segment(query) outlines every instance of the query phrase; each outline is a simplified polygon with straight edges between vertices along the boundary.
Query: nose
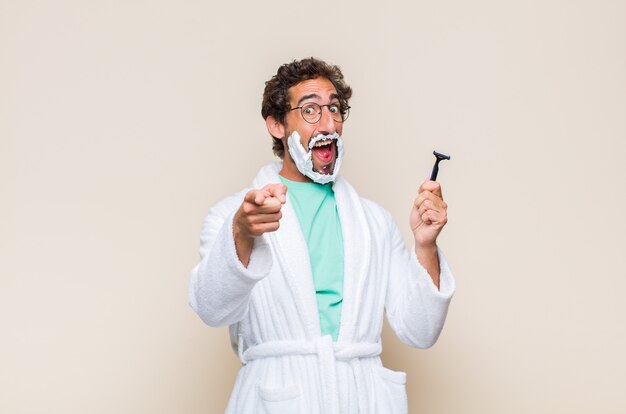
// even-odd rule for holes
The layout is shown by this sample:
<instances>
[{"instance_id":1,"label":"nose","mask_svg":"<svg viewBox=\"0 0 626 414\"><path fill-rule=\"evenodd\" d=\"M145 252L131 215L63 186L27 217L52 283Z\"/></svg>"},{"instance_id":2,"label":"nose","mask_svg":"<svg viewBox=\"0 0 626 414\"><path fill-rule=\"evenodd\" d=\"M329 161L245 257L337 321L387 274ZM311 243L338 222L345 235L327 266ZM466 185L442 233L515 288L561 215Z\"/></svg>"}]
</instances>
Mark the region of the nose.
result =
<instances>
[{"instance_id":1,"label":"nose","mask_svg":"<svg viewBox=\"0 0 626 414\"><path fill-rule=\"evenodd\" d=\"M327 105L321 108L321 112L322 111L320 120L319 121L319 132L323 134L331 134L337 131L337 127L336 122L332 117L331 113Z\"/></svg>"}]
</instances>

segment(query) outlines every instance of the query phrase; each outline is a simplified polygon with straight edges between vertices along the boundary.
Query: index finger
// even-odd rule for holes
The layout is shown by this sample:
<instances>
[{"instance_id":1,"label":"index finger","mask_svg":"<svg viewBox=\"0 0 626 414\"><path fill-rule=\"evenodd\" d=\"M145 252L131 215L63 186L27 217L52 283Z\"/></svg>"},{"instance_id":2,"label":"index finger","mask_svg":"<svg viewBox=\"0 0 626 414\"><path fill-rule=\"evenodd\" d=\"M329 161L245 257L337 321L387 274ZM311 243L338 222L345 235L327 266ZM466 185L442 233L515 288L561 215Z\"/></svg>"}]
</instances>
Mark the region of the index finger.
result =
<instances>
[{"instance_id":1,"label":"index finger","mask_svg":"<svg viewBox=\"0 0 626 414\"><path fill-rule=\"evenodd\" d=\"M424 191L428 191L441 198L443 198L440 184L438 182L427 179L420 186L418 193L420 193Z\"/></svg>"}]
</instances>

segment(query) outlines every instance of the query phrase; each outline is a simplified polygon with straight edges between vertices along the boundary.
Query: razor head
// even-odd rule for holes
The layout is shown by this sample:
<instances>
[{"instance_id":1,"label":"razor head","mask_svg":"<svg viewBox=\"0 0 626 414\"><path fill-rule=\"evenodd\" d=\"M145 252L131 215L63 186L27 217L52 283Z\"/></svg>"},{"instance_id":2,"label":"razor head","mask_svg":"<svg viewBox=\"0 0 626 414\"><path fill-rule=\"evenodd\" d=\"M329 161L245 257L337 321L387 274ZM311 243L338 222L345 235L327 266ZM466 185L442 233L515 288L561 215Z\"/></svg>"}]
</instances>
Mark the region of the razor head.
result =
<instances>
[{"instance_id":1,"label":"razor head","mask_svg":"<svg viewBox=\"0 0 626 414\"><path fill-rule=\"evenodd\" d=\"M435 155L436 159L431 175L431 180L434 181L438 178L437 177L439 169L438 165L441 160L450 160L450 155L445 154L437 152L438 151L433 151L434 156Z\"/></svg>"},{"instance_id":2,"label":"razor head","mask_svg":"<svg viewBox=\"0 0 626 414\"><path fill-rule=\"evenodd\" d=\"M450 160L450 155L445 155L447 154L440 153L436 151L433 151L433 153L439 161L440 160Z\"/></svg>"}]
</instances>

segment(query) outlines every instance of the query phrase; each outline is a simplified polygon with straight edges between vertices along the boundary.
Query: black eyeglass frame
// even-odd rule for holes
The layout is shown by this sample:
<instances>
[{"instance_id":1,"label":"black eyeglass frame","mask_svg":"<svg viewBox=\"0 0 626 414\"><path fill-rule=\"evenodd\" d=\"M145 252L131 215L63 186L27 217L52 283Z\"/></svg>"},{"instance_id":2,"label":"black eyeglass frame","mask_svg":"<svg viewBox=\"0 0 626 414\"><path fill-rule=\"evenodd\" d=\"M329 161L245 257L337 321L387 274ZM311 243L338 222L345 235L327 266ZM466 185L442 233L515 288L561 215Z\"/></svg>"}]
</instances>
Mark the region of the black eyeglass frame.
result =
<instances>
[{"instance_id":1,"label":"black eyeglass frame","mask_svg":"<svg viewBox=\"0 0 626 414\"><path fill-rule=\"evenodd\" d=\"M332 119L336 122L342 123L347 120L349 116L349 112L351 107L346 105L345 110L341 108L341 105L333 104L329 104L321 105L314 102L310 102L303 105L286 110L285 113L298 109L300 109L302 118L306 122L310 124L315 124L320 121L322 115L323 107L327 107L329 111L331 106L336 106L340 108L339 110L341 115L341 121L339 121L334 118ZM308 121L305 116L302 110L304 107L310 105L316 105L320 107L320 111L318 113L318 119L314 122ZM333 113L331 111L331 118Z\"/></svg>"}]
</instances>

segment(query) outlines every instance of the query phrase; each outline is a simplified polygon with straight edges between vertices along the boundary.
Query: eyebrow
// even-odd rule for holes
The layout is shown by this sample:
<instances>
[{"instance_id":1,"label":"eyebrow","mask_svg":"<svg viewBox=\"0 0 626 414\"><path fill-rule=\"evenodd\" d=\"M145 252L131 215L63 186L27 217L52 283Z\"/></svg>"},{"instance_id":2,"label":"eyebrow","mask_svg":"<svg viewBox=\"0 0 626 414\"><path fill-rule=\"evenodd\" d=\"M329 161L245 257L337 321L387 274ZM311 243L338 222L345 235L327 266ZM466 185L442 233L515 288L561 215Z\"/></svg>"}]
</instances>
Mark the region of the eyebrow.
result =
<instances>
[{"instance_id":1,"label":"eyebrow","mask_svg":"<svg viewBox=\"0 0 626 414\"><path fill-rule=\"evenodd\" d=\"M298 100L297 105L298 106L305 100L312 98L320 98L320 96L316 94L309 94L303 96Z\"/></svg>"},{"instance_id":2,"label":"eyebrow","mask_svg":"<svg viewBox=\"0 0 626 414\"><path fill-rule=\"evenodd\" d=\"M315 98L321 99L321 98L318 94L312 93L314 94L310 94L302 96L298 101L296 105L297 106L298 106L304 101L308 99ZM339 95L335 93L332 93L330 97L332 101L332 99L339 99Z\"/></svg>"}]
</instances>

